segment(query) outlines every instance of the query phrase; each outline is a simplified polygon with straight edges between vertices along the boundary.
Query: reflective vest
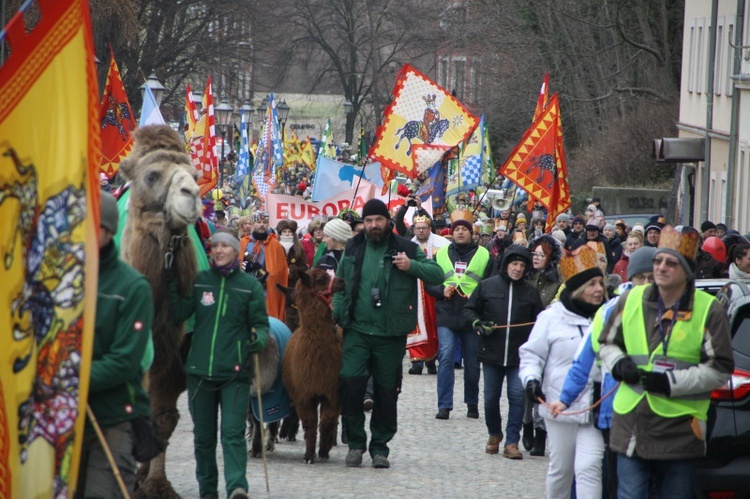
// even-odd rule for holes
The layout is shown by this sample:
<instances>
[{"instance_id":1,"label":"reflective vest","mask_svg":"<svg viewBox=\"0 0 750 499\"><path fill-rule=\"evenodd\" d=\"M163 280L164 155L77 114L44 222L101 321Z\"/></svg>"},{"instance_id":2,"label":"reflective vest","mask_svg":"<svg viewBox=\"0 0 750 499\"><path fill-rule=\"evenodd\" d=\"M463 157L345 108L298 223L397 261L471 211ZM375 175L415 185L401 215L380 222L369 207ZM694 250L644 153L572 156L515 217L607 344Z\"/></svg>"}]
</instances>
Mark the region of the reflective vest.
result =
<instances>
[{"instance_id":1,"label":"reflective vest","mask_svg":"<svg viewBox=\"0 0 750 499\"><path fill-rule=\"evenodd\" d=\"M454 263L449 259L448 252L451 244L440 249L436 256L436 261L444 271L444 286L455 286L463 295L470 296L477 285L483 278L485 271L490 260L490 255L487 249L481 246L478 246L463 275L456 275L454 268Z\"/></svg>"},{"instance_id":2,"label":"reflective vest","mask_svg":"<svg viewBox=\"0 0 750 499\"><path fill-rule=\"evenodd\" d=\"M652 371L654 360L662 360L673 365L675 369L685 369L699 364L706 320L711 304L716 299L706 292L698 290L694 291L693 308L690 319L685 321L679 320L675 322L669 337L667 356L663 355L663 347L661 342L654 351L649 353L642 303L645 290L650 286L639 286L632 289L623 310L622 328L627 353L641 370ZM668 418L690 415L705 421L710 402L709 394L700 394L677 397L669 397L644 391L640 384L632 385L622 382L618 390L613 403L614 412L626 414L633 410L645 395L652 411L657 415Z\"/></svg>"}]
</instances>

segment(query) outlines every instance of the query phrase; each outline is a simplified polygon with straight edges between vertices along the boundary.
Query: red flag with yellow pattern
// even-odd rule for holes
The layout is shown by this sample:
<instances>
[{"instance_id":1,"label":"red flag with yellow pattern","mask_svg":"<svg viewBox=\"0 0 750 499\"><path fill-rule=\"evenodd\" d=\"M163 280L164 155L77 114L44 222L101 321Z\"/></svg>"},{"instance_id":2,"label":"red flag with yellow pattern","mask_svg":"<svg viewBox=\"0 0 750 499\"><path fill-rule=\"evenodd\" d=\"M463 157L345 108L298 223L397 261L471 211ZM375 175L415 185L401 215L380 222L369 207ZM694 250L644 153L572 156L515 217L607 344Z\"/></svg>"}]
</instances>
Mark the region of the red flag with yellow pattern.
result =
<instances>
[{"instance_id":1,"label":"red flag with yellow pattern","mask_svg":"<svg viewBox=\"0 0 750 499\"><path fill-rule=\"evenodd\" d=\"M136 127L136 122L131 107L129 103L114 55L110 48L110 63L106 82L99 109L99 121L101 129L101 171L110 179L115 175L123 158L127 157L132 149L134 142L132 134Z\"/></svg>"},{"instance_id":2,"label":"red flag with yellow pattern","mask_svg":"<svg viewBox=\"0 0 750 499\"><path fill-rule=\"evenodd\" d=\"M11 53L0 69L0 245L2 284L0 293L0 498L72 498L77 479L86 410L97 288L99 213L98 171L100 147L99 102L88 0L37 0L37 24L28 30L21 11L11 19L4 33Z\"/></svg>"},{"instance_id":3,"label":"red flag with yellow pattern","mask_svg":"<svg viewBox=\"0 0 750 499\"><path fill-rule=\"evenodd\" d=\"M570 193L567 177L567 168L565 158L558 95L554 93L545 110L526 132L505 163L498 172L526 191L529 197L538 201L548 209L547 230L550 230L557 216L570 207Z\"/></svg>"}]
</instances>

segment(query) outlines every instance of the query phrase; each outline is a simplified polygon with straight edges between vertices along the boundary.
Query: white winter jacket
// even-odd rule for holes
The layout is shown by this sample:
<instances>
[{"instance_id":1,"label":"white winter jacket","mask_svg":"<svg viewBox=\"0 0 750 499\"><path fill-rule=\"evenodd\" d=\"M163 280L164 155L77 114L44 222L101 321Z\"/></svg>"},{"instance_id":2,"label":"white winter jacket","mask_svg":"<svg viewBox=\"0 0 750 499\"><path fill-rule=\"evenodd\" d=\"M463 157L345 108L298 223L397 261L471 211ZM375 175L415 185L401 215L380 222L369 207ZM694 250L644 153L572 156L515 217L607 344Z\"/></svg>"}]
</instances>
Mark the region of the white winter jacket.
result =
<instances>
[{"instance_id":1,"label":"white winter jacket","mask_svg":"<svg viewBox=\"0 0 750 499\"><path fill-rule=\"evenodd\" d=\"M539 314L527 342L520 347L520 367L519 376L525 388L528 381L534 379L542 381L542 389L548 402L559 400L566 375L571 367L580 343L588 331L591 321L568 310L560 301L556 301ZM539 412L545 418L561 422L585 424L591 422L590 412L578 415L553 417L546 406L540 405ZM593 384L590 379L586 387L567 410L573 411L583 409L592 404Z\"/></svg>"}]
</instances>

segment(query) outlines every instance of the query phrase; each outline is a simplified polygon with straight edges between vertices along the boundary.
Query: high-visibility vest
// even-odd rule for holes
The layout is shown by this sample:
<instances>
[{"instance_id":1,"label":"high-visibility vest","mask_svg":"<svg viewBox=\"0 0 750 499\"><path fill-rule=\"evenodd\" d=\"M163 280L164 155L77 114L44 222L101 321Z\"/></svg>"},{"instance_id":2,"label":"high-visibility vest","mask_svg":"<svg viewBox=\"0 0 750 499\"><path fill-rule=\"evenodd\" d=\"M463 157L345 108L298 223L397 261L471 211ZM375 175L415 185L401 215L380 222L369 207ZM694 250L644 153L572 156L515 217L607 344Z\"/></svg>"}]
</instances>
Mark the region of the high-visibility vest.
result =
<instances>
[{"instance_id":1,"label":"high-visibility vest","mask_svg":"<svg viewBox=\"0 0 750 499\"><path fill-rule=\"evenodd\" d=\"M470 296L477 285L483 278L485 271L490 260L490 255L487 249L482 246L478 246L465 271L462 275L456 275L454 268L454 264L450 259L448 255L448 251L451 245L441 247L436 256L436 261L443 270L445 279L444 286L455 286L463 295Z\"/></svg>"},{"instance_id":2,"label":"high-visibility vest","mask_svg":"<svg viewBox=\"0 0 750 499\"><path fill-rule=\"evenodd\" d=\"M675 322L669 337L667 356L663 356L663 348L661 342L654 352L649 353L642 303L645 290L651 286L639 286L632 289L623 310L622 328L627 353L640 369L653 372L653 363L655 359L663 360L674 365L675 369L685 369L699 364L706 320L710 307L715 298L704 291L695 290L694 294L692 315L688 321L679 320ZM670 397L645 391L640 384L633 385L622 382L618 390L613 403L614 412L626 414L633 410L645 395L652 411L657 415L667 418L691 415L705 422L710 402L710 393L674 397Z\"/></svg>"}]
</instances>

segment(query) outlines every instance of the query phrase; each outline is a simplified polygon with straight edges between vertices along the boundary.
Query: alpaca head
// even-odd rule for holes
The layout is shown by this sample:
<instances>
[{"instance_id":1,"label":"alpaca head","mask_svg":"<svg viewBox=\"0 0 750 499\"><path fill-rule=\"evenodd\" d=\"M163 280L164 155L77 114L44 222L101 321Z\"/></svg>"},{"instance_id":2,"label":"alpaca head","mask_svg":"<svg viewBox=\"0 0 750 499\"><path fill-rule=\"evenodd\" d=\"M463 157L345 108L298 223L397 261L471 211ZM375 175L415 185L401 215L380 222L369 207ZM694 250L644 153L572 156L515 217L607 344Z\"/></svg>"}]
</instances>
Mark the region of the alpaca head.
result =
<instances>
[{"instance_id":1,"label":"alpaca head","mask_svg":"<svg viewBox=\"0 0 750 499\"><path fill-rule=\"evenodd\" d=\"M299 307L302 302L306 302L312 295L319 297L322 301L330 304L332 294L344 290L346 285L344 280L331 274L325 270L318 268L312 268L300 274L295 290L295 298Z\"/></svg>"},{"instance_id":2,"label":"alpaca head","mask_svg":"<svg viewBox=\"0 0 750 499\"><path fill-rule=\"evenodd\" d=\"M166 225L172 233L184 232L187 226L194 224L201 214L202 206L199 195L199 188L196 182L197 172L191 162L177 133L167 125L141 127L135 134L135 145L131 154L121 162L120 169L124 177L132 182L131 187L130 210L137 212L154 212L163 214Z\"/></svg>"}]
</instances>

